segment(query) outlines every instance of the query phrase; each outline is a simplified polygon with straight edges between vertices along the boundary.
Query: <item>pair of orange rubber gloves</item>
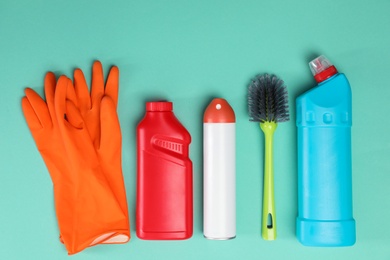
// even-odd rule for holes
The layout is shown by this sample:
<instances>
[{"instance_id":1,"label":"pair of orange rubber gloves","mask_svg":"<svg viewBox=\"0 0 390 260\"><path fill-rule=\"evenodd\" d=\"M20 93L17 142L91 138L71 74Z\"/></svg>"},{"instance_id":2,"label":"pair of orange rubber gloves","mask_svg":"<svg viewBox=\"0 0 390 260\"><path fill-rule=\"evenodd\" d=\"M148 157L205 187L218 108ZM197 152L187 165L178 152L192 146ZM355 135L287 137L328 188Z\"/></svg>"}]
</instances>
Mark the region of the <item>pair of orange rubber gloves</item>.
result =
<instances>
[{"instance_id":1,"label":"pair of orange rubber gloves","mask_svg":"<svg viewBox=\"0 0 390 260\"><path fill-rule=\"evenodd\" d=\"M74 70L74 82L62 74L57 81L55 75L51 72L47 73L44 82L45 101L33 90L28 87L25 91L25 95L22 99L22 106L23 112L38 149L49 171L54 187L55 208L60 234L60 240L65 246L69 254L75 254L90 246L101 244L124 243L129 241L130 237L128 212L126 195L121 166L121 132L116 109L118 100L119 72L117 66L112 67L105 83L101 62L97 61L93 64L91 94L89 90L83 72L79 69Z\"/></svg>"}]
</instances>

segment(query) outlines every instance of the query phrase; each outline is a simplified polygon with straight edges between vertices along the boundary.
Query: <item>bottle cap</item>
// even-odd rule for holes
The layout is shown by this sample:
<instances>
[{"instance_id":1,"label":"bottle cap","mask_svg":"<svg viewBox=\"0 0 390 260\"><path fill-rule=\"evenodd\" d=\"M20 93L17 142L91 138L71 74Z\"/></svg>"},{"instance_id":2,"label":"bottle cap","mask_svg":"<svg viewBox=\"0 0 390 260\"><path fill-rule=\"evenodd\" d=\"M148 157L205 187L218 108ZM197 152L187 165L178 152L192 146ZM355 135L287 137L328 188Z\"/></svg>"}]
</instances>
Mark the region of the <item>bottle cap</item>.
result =
<instances>
[{"instance_id":1,"label":"bottle cap","mask_svg":"<svg viewBox=\"0 0 390 260\"><path fill-rule=\"evenodd\" d=\"M162 111L160 112L167 111L172 111L173 109L173 103L171 102L159 101L157 102L147 102L146 105L146 111Z\"/></svg>"},{"instance_id":2,"label":"bottle cap","mask_svg":"<svg viewBox=\"0 0 390 260\"><path fill-rule=\"evenodd\" d=\"M232 108L226 100L221 98L215 98L211 102L206 109L204 114L204 118L203 122L206 123L235 123L235 114Z\"/></svg>"},{"instance_id":3,"label":"bottle cap","mask_svg":"<svg viewBox=\"0 0 390 260\"><path fill-rule=\"evenodd\" d=\"M338 73L337 69L330 62L323 54L310 62L309 65L311 71L316 81L319 83L325 80Z\"/></svg>"}]
</instances>

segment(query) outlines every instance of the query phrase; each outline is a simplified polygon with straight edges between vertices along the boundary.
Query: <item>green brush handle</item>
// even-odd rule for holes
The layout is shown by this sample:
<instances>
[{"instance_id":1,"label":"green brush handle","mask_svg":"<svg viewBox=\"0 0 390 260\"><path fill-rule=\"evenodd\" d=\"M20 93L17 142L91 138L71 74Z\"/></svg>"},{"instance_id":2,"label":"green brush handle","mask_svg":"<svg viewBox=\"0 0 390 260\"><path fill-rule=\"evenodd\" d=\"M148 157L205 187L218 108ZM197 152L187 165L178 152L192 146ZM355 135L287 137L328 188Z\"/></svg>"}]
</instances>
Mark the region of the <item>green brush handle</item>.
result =
<instances>
[{"instance_id":1,"label":"green brush handle","mask_svg":"<svg viewBox=\"0 0 390 260\"><path fill-rule=\"evenodd\" d=\"M273 122L267 122L260 123L260 127L264 133L265 137L265 166L264 171L263 194L262 222L262 237L266 240L276 240L276 216L274 196L274 182L273 159L273 136L275 131L277 127L277 123Z\"/></svg>"}]
</instances>

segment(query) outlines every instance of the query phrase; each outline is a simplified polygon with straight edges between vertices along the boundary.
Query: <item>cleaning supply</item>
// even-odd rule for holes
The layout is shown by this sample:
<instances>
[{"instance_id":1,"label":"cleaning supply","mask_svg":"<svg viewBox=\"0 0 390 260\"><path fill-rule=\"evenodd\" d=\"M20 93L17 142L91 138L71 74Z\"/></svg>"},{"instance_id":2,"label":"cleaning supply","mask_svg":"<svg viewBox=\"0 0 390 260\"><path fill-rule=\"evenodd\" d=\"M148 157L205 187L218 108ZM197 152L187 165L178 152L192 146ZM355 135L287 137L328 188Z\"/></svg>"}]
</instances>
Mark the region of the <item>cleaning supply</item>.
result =
<instances>
[{"instance_id":1,"label":"cleaning supply","mask_svg":"<svg viewBox=\"0 0 390 260\"><path fill-rule=\"evenodd\" d=\"M74 86L79 110L94 146L106 179L109 184L123 211L129 221L127 201L122 169L122 136L117 111L119 87L119 70L117 66L112 66L109 72L105 83L102 65L100 61L94 61L92 69L92 74L91 91L88 90L88 84L87 84L82 70L77 68L74 72ZM130 224L128 223L127 231L119 241L118 238L105 240L103 243L116 243L122 241L128 241L130 238Z\"/></svg>"},{"instance_id":2,"label":"cleaning supply","mask_svg":"<svg viewBox=\"0 0 390 260\"><path fill-rule=\"evenodd\" d=\"M288 121L289 119L288 96L286 87L283 81L274 75L264 74L256 77L251 83L249 87L248 98L248 102L250 121L260 122L260 127L265 136L265 166L264 171L263 194L262 227L262 237L266 240L275 240L277 235L276 224L276 214L274 198L274 181L273 158L273 136L278 123Z\"/></svg>"},{"instance_id":3,"label":"cleaning supply","mask_svg":"<svg viewBox=\"0 0 390 260\"><path fill-rule=\"evenodd\" d=\"M236 121L234 112L232 108L226 100L221 98L214 98L205 110L203 121L203 140L204 158L203 165L204 169L203 178L203 194L204 208L203 213L204 237L208 239L224 240L235 238L236 234L236 188L235 145L235 123Z\"/></svg>"},{"instance_id":4,"label":"cleaning supply","mask_svg":"<svg viewBox=\"0 0 390 260\"><path fill-rule=\"evenodd\" d=\"M298 216L296 222L296 236L303 245L310 246L349 246L354 244L356 239L355 222L352 213L352 179L351 156L351 130L352 120L351 89L347 79L344 74L338 72L336 68L323 56L319 57L310 62L310 68L318 85L300 96L296 99L297 117L296 122L298 130Z\"/></svg>"},{"instance_id":5,"label":"cleaning supply","mask_svg":"<svg viewBox=\"0 0 390 260\"><path fill-rule=\"evenodd\" d=\"M113 99L110 95L101 97L100 116L101 120L98 127L102 129L99 137L100 141L98 149L95 148L78 107L78 100L72 82L64 76L60 77L57 83L54 74L49 72L45 78L45 90L46 102L32 89L26 88L26 95L22 100L22 107L28 125L38 148L50 173L54 188L55 206L61 240L64 244L69 254L78 253L87 247L103 243L123 243L128 241L130 236L127 212L123 212L122 204L112 191L113 187L104 171L110 167L101 165L112 163L111 158L107 158L104 162L99 160L103 153L98 154L97 150L105 150L106 156L119 155L116 146L120 137L113 138L112 134L119 129L119 122L116 115L116 109ZM113 176L119 173L107 173Z\"/></svg>"},{"instance_id":6,"label":"cleaning supply","mask_svg":"<svg viewBox=\"0 0 390 260\"><path fill-rule=\"evenodd\" d=\"M136 210L136 233L139 238L149 240L172 240L187 239L191 237L193 232L193 208L192 173L192 163L189 157L189 145L191 141L191 137L189 133L174 115L172 102L146 102L146 113L144 117L137 126L137 187Z\"/></svg>"}]
</instances>

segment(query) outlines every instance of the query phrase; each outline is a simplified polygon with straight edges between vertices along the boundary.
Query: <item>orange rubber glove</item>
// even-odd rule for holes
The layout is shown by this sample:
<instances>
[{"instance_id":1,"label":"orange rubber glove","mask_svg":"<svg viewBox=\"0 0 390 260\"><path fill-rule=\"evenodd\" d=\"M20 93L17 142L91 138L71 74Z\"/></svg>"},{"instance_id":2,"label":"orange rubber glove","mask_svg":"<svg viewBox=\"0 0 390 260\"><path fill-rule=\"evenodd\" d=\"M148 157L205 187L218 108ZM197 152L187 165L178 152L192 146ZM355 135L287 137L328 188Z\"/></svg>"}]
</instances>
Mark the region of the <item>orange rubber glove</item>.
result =
<instances>
[{"instance_id":1,"label":"orange rubber glove","mask_svg":"<svg viewBox=\"0 0 390 260\"><path fill-rule=\"evenodd\" d=\"M25 89L26 96L22 100L22 107L29 127L32 133L37 146L47 166L54 185L54 191L56 211L61 238L67 249L69 254L77 253L86 247L107 241L116 242L126 242L129 238L129 230L127 213L123 211L112 191L112 188L105 175L103 168L84 122L77 108L78 102L71 81L64 76L60 77L56 86L54 74L48 73L45 79L45 88L46 104L32 89ZM110 127L105 123L116 121L111 118L115 108L109 96L102 99L101 110L102 119L109 115L112 121L101 120L101 127L102 131L100 143L108 143L111 138L105 134Z\"/></svg>"},{"instance_id":2,"label":"orange rubber glove","mask_svg":"<svg viewBox=\"0 0 390 260\"><path fill-rule=\"evenodd\" d=\"M112 67L108 75L106 84L104 84L104 78L102 65L99 61L95 61L93 65L92 74L92 79L91 94L89 93L87 84L83 72L79 69L74 70L74 83L78 106L98 155L106 177L123 211L128 217L128 211L125 188L121 166L121 134L119 122L117 115L116 109L118 101L119 77L119 69L115 66ZM100 109L103 104L107 106L107 109ZM104 242L109 244L111 239ZM107 137L102 139L100 136Z\"/></svg>"}]
</instances>

